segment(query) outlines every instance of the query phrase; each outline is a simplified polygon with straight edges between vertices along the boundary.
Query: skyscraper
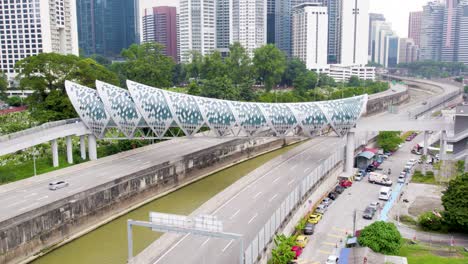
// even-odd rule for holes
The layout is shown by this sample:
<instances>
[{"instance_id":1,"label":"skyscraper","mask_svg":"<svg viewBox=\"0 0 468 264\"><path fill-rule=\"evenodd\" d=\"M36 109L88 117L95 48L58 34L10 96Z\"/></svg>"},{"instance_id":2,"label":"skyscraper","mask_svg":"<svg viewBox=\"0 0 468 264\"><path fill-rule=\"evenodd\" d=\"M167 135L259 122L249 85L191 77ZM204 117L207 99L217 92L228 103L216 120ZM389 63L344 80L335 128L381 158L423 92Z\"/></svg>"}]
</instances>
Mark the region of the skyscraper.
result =
<instances>
[{"instance_id":1,"label":"skyscraper","mask_svg":"<svg viewBox=\"0 0 468 264\"><path fill-rule=\"evenodd\" d=\"M0 1L0 70L6 73L9 79L13 78L15 74L14 67L15 63L24 58L41 53L52 52L64 54L73 54L78 55L78 41L76 19L76 4L75 0L21 0L13 2L7 1Z\"/></svg>"},{"instance_id":2,"label":"skyscraper","mask_svg":"<svg viewBox=\"0 0 468 264\"><path fill-rule=\"evenodd\" d=\"M139 42L139 29L138 0L109 0L105 1L87 0L77 0L77 6L79 46L86 55L98 54L107 57L118 57L124 48L128 48L131 44Z\"/></svg>"},{"instance_id":3,"label":"skyscraper","mask_svg":"<svg viewBox=\"0 0 468 264\"><path fill-rule=\"evenodd\" d=\"M327 0L324 2L328 8L328 15L329 19L328 26L328 63L332 64L333 63L337 63L340 61L341 41L340 42L341 37L341 33L342 5L342 0Z\"/></svg>"},{"instance_id":4,"label":"skyscraper","mask_svg":"<svg viewBox=\"0 0 468 264\"><path fill-rule=\"evenodd\" d=\"M328 70L327 57L328 12L327 7L317 3L305 3L296 7L293 12L292 25L292 55L305 63L307 68L320 73Z\"/></svg>"},{"instance_id":5,"label":"skyscraper","mask_svg":"<svg viewBox=\"0 0 468 264\"><path fill-rule=\"evenodd\" d=\"M375 39L373 43L372 38L372 30L373 22L376 21L386 21L386 20L383 14L370 13L369 16L369 31L368 52L369 60L371 60L372 54L373 46L375 46Z\"/></svg>"},{"instance_id":6,"label":"skyscraper","mask_svg":"<svg viewBox=\"0 0 468 264\"><path fill-rule=\"evenodd\" d=\"M441 57L441 53L443 34L443 25L445 5L438 1L432 1L423 6L423 12L421 20L421 27L420 50L420 60L429 60L440 61Z\"/></svg>"},{"instance_id":7,"label":"skyscraper","mask_svg":"<svg viewBox=\"0 0 468 264\"><path fill-rule=\"evenodd\" d=\"M143 42L156 42L162 44L164 47L164 54L172 57L176 62L178 58L177 49L177 16L176 7L164 6L159 6L144 10L143 23Z\"/></svg>"},{"instance_id":8,"label":"skyscraper","mask_svg":"<svg viewBox=\"0 0 468 264\"><path fill-rule=\"evenodd\" d=\"M341 35L340 39L341 43L339 59L338 63L345 65L366 65L368 62L368 46L369 0L355 0L353 1L343 1L342 4Z\"/></svg>"},{"instance_id":9,"label":"skyscraper","mask_svg":"<svg viewBox=\"0 0 468 264\"><path fill-rule=\"evenodd\" d=\"M199 52L200 54L205 55L212 53L216 47L216 11L215 0L180 0L180 7L179 23L180 31L180 55L182 63L190 61L190 52L193 51Z\"/></svg>"},{"instance_id":10,"label":"skyscraper","mask_svg":"<svg viewBox=\"0 0 468 264\"><path fill-rule=\"evenodd\" d=\"M458 47L457 52L457 61L468 65L468 0L462 0L459 5L457 9L457 13L459 18L458 21L458 28L459 30L457 38L458 38L457 43Z\"/></svg>"},{"instance_id":11,"label":"skyscraper","mask_svg":"<svg viewBox=\"0 0 468 264\"><path fill-rule=\"evenodd\" d=\"M409 63L417 61L419 56L419 48L416 44L415 46L414 40L413 40L409 38L402 38L401 37L400 42L399 63Z\"/></svg>"},{"instance_id":12,"label":"skyscraper","mask_svg":"<svg viewBox=\"0 0 468 264\"><path fill-rule=\"evenodd\" d=\"M419 46L420 44L421 24L421 20L423 12L421 11L417 11L419 12L410 12L409 19L408 34L408 38L413 39L415 44Z\"/></svg>"},{"instance_id":13,"label":"skyscraper","mask_svg":"<svg viewBox=\"0 0 468 264\"><path fill-rule=\"evenodd\" d=\"M458 0L447 0L446 7L444 12L443 29L442 34L441 57L441 61L452 62L457 62L457 52L458 40L457 36L459 31L458 24L459 26L457 11Z\"/></svg>"},{"instance_id":14,"label":"skyscraper","mask_svg":"<svg viewBox=\"0 0 468 264\"><path fill-rule=\"evenodd\" d=\"M233 0L217 0L216 3L216 46L217 50L224 54L227 54L232 38L231 26L232 24L232 4Z\"/></svg>"},{"instance_id":15,"label":"skyscraper","mask_svg":"<svg viewBox=\"0 0 468 264\"><path fill-rule=\"evenodd\" d=\"M249 55L252 56L255 49L267 44L267 0L232 0L233 7L232 8L233 12L232 17L232 42L239 42L246 50Z\"/></svg>"},{"instance_id":16,"label":"skyscraper","mask_svg":"<svg viewBox=\"0 0 468 264\"><path fill-rule=\"evenodd\" d=\"M275 11L275 43L277 47L281 50L286 53L287 56L291 56L292 49L291 45L292 41L292 15L293 7L298 5L304 2L304 0L276 0Z\"/></svg>"},{"instance_id":17,"label":"skyscraper","mask_svg":"<svg viewBox=\"0 0 468 264\"><path fill-rule=\"evenodd\" d=\"M386 35L393 34L392 27L391 29L391 24L385 21L375 20L377 21L372 21L371 28L371 33L369 38L371 43L371 52L369 60L375 63L382 64L383 66L383 56L385 48L385 44L384 43Z\"/></svg>"},{"instance_id":18,"label":"skyscraper","mask_svg":"<svg viewBox=\"0 0 468 264\"><path fill-rule=\"evenodd\" d=\"M387 67L396 67L396 66L399 62L399 58L400 42L399 37L395 35L388 35L386 38L386 46L385 55L384 66Z\"/></svg>"},{"instance_id":19,"label":"skyscraper","mask_svg":"<svg viewBox=\"0 0 468 264\"><path fill-rule=\"evenodd\" d=\"M267 43L275 43L275 0L267 0Z\"/></svg>"}]
</instances>

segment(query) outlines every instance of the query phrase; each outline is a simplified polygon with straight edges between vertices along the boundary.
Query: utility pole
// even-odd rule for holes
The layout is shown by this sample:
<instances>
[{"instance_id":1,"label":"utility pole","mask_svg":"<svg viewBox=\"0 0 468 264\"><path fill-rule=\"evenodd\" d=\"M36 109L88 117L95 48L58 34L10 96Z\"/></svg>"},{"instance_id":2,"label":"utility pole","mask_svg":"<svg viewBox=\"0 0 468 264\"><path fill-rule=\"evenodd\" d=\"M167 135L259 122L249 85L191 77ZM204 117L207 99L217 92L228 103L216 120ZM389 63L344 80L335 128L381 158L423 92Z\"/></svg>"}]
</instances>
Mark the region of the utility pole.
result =
<instances>
[{"instance_id":1,"label":"utility pole","mask_svg":"<svg viewBox=\"0 0 468 264\"><path fill-rule=\"evenodd\" d=\"M354 209L353 218L353 236L355 236L356 232L356 219L357 213L356 209Z\"/></svg>"}]
</instances>

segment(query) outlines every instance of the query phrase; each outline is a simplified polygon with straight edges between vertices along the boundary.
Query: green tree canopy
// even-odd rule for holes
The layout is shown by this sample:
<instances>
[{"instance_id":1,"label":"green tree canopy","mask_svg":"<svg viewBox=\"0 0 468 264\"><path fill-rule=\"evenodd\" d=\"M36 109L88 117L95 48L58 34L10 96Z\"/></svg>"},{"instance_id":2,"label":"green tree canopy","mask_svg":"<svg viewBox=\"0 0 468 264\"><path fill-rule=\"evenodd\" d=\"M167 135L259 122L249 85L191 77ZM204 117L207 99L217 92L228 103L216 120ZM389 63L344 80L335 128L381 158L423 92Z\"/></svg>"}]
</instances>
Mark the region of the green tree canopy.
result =
<instances>
[{"instance_id":1,"label":"green tree canopy","mask_svg":"<svg viewBox=\"0 0 468 264\"><path fill-rule=\"evenodd\" d=\"M361 80L356 76L351 76L347 84L347 86L352 87L360 87L362 84Z\"/></svg>"},{"instance_id":2,"label":"green tree canopy","mask_svg":"<svg viewBox=\"0 0 468 264\"><path fill-rule=\"evenodd\" d=\"M293 85L293 83L296 79L296 78L302 74L306 74L308 71L305 64L300 60L297 58L292 58L287 61L287 65L286 69L283 74L281 82L282 85L291 86Z\"/></svg>"},{"instance_id":3,"label":"green tree canopy","mask_svg":"<svg viewBox=\"0 0 468 264\"><path fill-rule=\"evenodd\" d=\"M456 231L464 232L468 232L468 173L460 173L456 178L451 180L448 185L447 189L444 193L442 197L442 203L445 209L443 216L445 221L449 224L450 228Z\"/></svg>"},{"instance_id":4,"label":"green tree canopy","mask_svg":"<svg viewBox=\"0 0 468 264\"><path fill-rule=\"evenodd\" d=\"M383 132L379 132L379 134L377 138L377 142L378 146L384 149L384 151L394 151L397 149L398 145L402 143L403 141L400 137L400 132L398 131L381 131Z\"/></svg>"},{"instance_id":5,"label":"green tree canopy","mask_svg":"<svg viewBox=\"0 0 468 264\"><path fill-rule=\"evenodd\" d=\"M385 254L397 254L401 246L402 242L402 237L400 233L394 224L382 221L378 221L367 226L361 231L359 236L358 241L361 246L365 246L371 248L373 251Z\"/></svg>"},{"instance_id":6,"label":"green tree canopy","mask_svg":"<svg viewBox=\"0 0 468 264\"><path fill-rule=\"evenodd\" d=\"M206 97L222 99L231 100L239 100L239 93L237 89L233 85L230 79L226 76L220 76L222 77L217 77L211 80L204 80L200 95Z\"/></svg>"},{"instance_id":7,"label":"green tree canopy","mask_svg":"<svg viewBox=\"0 0 468 264\"><path fill-rule=\"evenodd\" d=\"M252 61L246 51L240 43L236 42L230 46L229 51L229 56L225 60L228 73L229 77L232 81L235 86L247 83L251 83L253 76L253 72Z\"/></svg>"},{"instance_id":8,"label":"green tree canopy","mask_svg":"<svg viewBox=\"0 0 468 264\"><path fill-rule=\"evenodd\" d=\"M297 92L302 95L307 91L315 88L317 84L318 78L317 74L314 72L306 70L308 71L301 73L298 74L294 80L293 84Z\"/></svg>"},{"instance_id":9,"label":"green tree canopy","mask_svg":"<svg viewBox=\"0 0 468 264\"><path fill-rule=\"evenodd\" d=\"M5 93L8 87L8 84L6 74L0 71L0 99L4 99L6 98L6 94Z\"/></svg>"},{"instance_id":10,"label":"green tree canopy","mask_svg":"<svg viewBox=\"0 0 468 264\"><path fill-rule=\"evenodd\" d=\"M216 78L226 76L228 75L227 68L226 64L224 62L220 52L216 51L211 54L204 57L203 63L203 67L201 69L201 79L210 80L212 80Z\"/></svg>"},{"instance_id":11,"label":"green tree canopy","mask_svg":"<svg viewBox=\"0 0 468 264\"><path fill-rule=\"evenodd\" d=\"M295 254L291 249L293 248L291 247L295 245L295 238L293 237L286 237L286 236L282 234L280 235L279 235L274 238L274 242L276 247L272 251L272 263L275 264L286 264L290 263L290 261L294 259L295 255Z\"/></svg>"},{"instance_id":12,"label":"green tree canopy","mask_svg":"<svg viewBox=\"0 0 468 264\"><path fill-rule=\"evenodd\" d=\"M163 51L164 47L157 43L150 42L139 45L137 44L132 44L128 49L124 49L121 54L126 60L125 62L115 63L111 65L111 69L118 74L120 78L121 86L125 87L126 80L132 80L144 84L156 87L170 87L173 83L173 70L175 63L171 57L164 55Z\"/></svg>"},{"instance_id":13,"label":"green tree canopy","mask_svg":"<svg viewBox=\"0 0 468 264\"><path fill-rule=\"evenodd\" d=\"M264 84L267 91L270 91L281 79L281 77L285 70L286 66L286 55L273 44L268 44L255 50L254 53L253 64L254 62L255 71L259 80Z\"/></svg>"}]
</instances>

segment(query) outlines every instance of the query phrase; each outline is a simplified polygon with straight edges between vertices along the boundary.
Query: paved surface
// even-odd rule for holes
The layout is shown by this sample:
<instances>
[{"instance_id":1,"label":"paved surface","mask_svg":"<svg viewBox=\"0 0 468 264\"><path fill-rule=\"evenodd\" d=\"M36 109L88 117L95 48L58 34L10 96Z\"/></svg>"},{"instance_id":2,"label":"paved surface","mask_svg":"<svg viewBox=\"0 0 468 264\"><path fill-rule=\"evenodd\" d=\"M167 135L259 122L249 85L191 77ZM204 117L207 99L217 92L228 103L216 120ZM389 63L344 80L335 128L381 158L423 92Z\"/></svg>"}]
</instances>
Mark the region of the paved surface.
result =
<instances>
[{"instance_id":1,"label":"paved surface","mask_svg":"<svg viewBox=\"0 0 468 264\"><path fill-rule=\"evenodd\" d=\"M0 186L0 201L5 206L0 206L0 222L26 212L65 198L102 184L106 183L132 173L137 172L158 164L175 159L187 154L220 144L222 142L227 142L234 139L227 139L209 138L208 137L193 139L175 139L168 141L100 159L96 161L84 163L42 175L38 177L33 177L20 181ZM67 181L70 185L68 187L55 191L48 190L48 183L58 179Z\"/></svg>"}]
</instances>

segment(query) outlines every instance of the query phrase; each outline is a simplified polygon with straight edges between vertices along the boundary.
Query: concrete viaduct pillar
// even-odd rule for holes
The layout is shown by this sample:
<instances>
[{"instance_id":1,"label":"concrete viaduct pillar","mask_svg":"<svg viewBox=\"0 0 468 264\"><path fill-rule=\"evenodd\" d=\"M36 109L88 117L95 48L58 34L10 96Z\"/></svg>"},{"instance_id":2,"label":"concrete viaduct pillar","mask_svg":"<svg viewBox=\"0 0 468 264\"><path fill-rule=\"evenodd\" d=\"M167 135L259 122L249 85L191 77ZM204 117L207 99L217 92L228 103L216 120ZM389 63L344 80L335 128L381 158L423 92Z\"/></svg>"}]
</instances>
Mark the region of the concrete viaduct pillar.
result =
<instances>
[{"instance_id":1,"label":"concrete viaduct pillar","mask_svg":"<svg viewBox=\"0 0 468 264\"><path fill-rule=\"evenodd\" d=\"M71 136L67 136L66 139L66 143L67 157L67 161L69 164L73 164L73 148Z\"/></svg>"},{"instance_id":2,"label":"concrete viaduct pillar","mask_svg":"<svg viewBox=\"0 0 468 264\"><path fill-rule=\"evenodd\" d=\"M348 132L347 135L346 156L345 154L345 174L348 175L352 175L353 171L354 163L355 141L355 132Z\"/></svg>"},{"instance_id":3,"label":"concrete viaduct pillar","mask_svg":"<svg viewBox=\"0 0 468 264\"><path fill-rule=\"evenodd\" d=\"M441 161L446 159L446 131L441 131L440 138L440 153L439 153Z\"/></svg>"},{"instance_id":4,"label":"concrete viaduct pillar","mask_svg":"<svg viewBox=\"0 0 468 264\"><path fill-rule=\"evenodd\" d=\"M88 135L88 143L89 159L92 160L97 160L97 153L96 138L93 134L89 134L91 135Z\"/></svg>"},{"instance_id":5,"label":"concrete viaduct pillar","mask_svg":"<svg viewBox=\"0 0 468 264\"><path fill-rule=\"evenodd\" d=\"M57 139L55 139L51 141L52 158L53 162L53 167L58 167L59 165L58 147L58 144Z\"/></svg>"},{"instance_id":6,"label":"concrete viaduct pillar","mask_svg":"<svg viewBox=\"0 0 468 264\"><path fill-rule=\"evenodd\" d=\"M81 158L82 160L86 160L87 155L86 153L85 136L83 135L81 136L80 137L80 146Z\"/></svg>"},{"instance_id":7,"label":"concrete viaduct pillar","mask_svg":"<svg viewBox=\"0 0 468 264\"><path fill-rule=\"evenodd\" d=\"M428 150L428 139L429 135L428 131L424 131L424 140L423 155L425 155L427 158Z\"/></svg>"}]
</instances>

